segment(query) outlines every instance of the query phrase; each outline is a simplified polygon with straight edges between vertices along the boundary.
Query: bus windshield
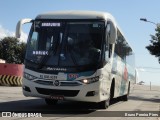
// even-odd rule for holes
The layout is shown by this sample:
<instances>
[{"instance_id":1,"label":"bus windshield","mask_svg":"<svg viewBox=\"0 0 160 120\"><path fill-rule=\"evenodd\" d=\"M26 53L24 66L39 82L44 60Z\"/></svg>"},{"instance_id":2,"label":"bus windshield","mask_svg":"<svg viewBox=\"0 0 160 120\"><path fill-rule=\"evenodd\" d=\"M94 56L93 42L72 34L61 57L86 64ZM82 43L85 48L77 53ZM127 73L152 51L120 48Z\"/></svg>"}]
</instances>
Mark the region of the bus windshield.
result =
<instances>
[{"instance_id":1,"label":"bus windshield","mask_svg":"<svg viewBox=\"0 0 160 120\"><path fill-rule=\"evenodd\" d=\"M96 22L60 22L48 20L38 20L33 23L28 40L26 53L26 57L25 59L33 62L39 64L39 66L52 66L71 67L89 65L97 65L100 60L102 52L102 43L105 25L103 24L105 23L100 21Z\"/></svg>"}]
</instances>

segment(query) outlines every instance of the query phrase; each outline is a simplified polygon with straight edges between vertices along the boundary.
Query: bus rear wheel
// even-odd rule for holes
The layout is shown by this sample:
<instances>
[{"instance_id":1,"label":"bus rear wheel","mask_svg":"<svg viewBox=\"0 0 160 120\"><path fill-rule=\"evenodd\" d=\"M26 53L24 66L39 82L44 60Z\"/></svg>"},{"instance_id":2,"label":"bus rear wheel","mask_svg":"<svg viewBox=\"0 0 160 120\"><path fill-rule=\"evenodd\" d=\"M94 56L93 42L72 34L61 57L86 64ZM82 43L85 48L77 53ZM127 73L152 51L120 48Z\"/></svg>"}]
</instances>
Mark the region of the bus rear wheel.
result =
<instances>
[{"instance_id":1,"label":"bus rear wheel","mask_svg":"<svg viewBox=\"0 0 160 120\"><path fill-rule=\"evenodd\" d=\"M56 105L58 101L59 100L56 100L45 98L45 101L47 105Z\"/></svg>"},{"instance_id":2,"label":"bus rear wheel","mask_svg":"<svg viewBox=\"0 0 160 120\"><path fill-rule=\"evenodd\" d=\"M128 101L128 99L130 91L130 84L129 82L127 94L123 96L122 97L123 102L124 101Z\"/></svg>"}]
</instances>

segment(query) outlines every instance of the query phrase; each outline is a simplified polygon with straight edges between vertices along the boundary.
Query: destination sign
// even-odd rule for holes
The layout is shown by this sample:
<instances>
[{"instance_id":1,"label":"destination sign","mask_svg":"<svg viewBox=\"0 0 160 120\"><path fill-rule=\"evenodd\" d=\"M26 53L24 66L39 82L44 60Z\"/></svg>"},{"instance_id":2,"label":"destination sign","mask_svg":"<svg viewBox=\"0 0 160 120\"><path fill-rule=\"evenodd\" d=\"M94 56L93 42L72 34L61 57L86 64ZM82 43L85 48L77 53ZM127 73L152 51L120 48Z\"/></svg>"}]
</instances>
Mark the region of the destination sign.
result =
<instances>
[{"instance_id":1,"label":"destination sign","mask_svg":"<svg viewBox=\"0 0 160 120\"><path fill-rule=\"evenodd\" d=\"M42 23L42 25L40 26L45 27L60 27L62 25L59 23Z\"/></svg>"}]
</instances>

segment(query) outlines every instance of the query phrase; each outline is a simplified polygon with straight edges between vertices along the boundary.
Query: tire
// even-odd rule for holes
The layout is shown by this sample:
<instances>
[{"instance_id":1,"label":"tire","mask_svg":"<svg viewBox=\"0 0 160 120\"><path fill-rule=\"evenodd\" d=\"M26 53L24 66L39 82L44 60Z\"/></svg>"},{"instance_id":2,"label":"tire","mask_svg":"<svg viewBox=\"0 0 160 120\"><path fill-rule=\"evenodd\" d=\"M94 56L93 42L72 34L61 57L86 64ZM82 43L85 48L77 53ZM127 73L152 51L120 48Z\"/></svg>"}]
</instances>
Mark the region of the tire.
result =
<instances>
[{"instance_id":1,"label":"tire","mask_svg":"<svg viewBox=\"0 0 160 120\"><path fill-rule=\"evenodd\" d=\"M128 91L126 95L122 96L122 100L124 101L128 101L128 99L130 91L130 82L128 86Z\"/></svg>"},{"instance_id":2,"label":"tire","mask_svg":"<svg viewBox=\"0 0 160 120\"><path fill-rule=\"evenodd\" d=\"M111 85L110 92L110 99L109 104L111 104L114 97L114 91L115 85L115 81L113 80Z\"/></svg>"},{"instance_id":3,"label":"tire","mask_svg":"<svg viewBox=\"0 0 160 120\"><path fill-rule=\"evenodd\" d=\"M112 87L110 93L110 97L111 99L109 100L113 99L114 95L114 86L112 90Z\"/></svg>"},{"instance_id":4,"label":"tire","mask_svg":"<svg viewBox=\"0 0 160 120\"><path fill-rule=\"evenodd\" d=\"M110 99L104 101L101 101L99 104L100 109L107 109L109 107L109 103Z\"/></svg>"},{"instance_id":5,"label":"tire","mask_svg":"<svg viewBox=\"0 0 160 120\"><path fill-rule=\"evenodd\" d=\"M56 105L58 102L58 100L55 100L46 98L45 101L46 104L49 105Z\"/></svg>"},{"instance_id":6,"label":"tire","mask_svg":"<svg viewBox=\"0 0 160 120\"><path fill-rule=\"evenodd\" d=\"M110 104L112 99L113 99L114 95L114 91L115 81L113 80L111 85L109 98L106 100L100 102L99 105L100 109L107 109L108 108Z\"/></svg>"}]
</instances>

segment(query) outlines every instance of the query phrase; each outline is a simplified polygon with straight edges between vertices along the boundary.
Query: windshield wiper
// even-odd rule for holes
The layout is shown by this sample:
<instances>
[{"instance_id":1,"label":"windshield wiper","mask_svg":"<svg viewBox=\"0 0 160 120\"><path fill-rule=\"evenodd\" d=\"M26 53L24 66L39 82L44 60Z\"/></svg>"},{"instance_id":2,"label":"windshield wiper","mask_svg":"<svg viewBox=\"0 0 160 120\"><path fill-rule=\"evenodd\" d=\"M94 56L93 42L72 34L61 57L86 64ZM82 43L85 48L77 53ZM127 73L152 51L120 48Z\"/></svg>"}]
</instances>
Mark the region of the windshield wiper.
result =
<instances>
[{"instance_id":1,"label":"windshield wiper","mask_svg":"<svg viewBox=\"0 0 160 120\"><path fill-rule=\"evenodd\" d=\"M49 51L48 50L48 55L46 55L42 58L40 63L39 64L38 69L42 69L43 65L44 67L44 62L45 64L48 60L50 56L52 49L51 51L51 47Z\"/></svg>"},{"instance_id":2,"label":"windshield wiper","mask_svg":"<svg viewBox=\"0 0 160 120\"><path fill-rule=\"evenodd\" d=\"M68 34L69 26L66 22L65 24L65 29L64 34L62 40L62 46L61 50L60 57L61 60L65 60L66 59L65 55L66 51L66 45L68 47L68 51L74 64L75 65L77 70L79 70L78 66L77 68L78 65L76 59L73 54L72 54L68 44L68 40L67 37L68 39Z\"/></svg>"},{"instance_id":3,"label":"windshield wiper","mask_svg":"<svg viewBox=\"0 0 160 120\"><path fill-rule=\"evenodd\" d=\"M69 52L73 61L73 62L75 65L76 66L78 66L76 58L75 57L71 52L70 48L69 51ZM78 71L79 69L80 68L76 67L77 69Z\"/></svg>"},{"instance_id":4,"label":"windshield wiper","mask_svg":"<svg viewBox=\"0 0 160 120\"><path fill-rule=\"evenodd\" d=\"M58 42L58 39L55 39L53 42L53 46L50 46L49 50L48 51L48 55L46 55L42 58L40 63L38 67L38 69L42 69L43 65L44 67L44 62L45 64L48 60L50 56L51 58L51 56L56 54ZM52 48L53 48L53 49L52 50Z\"/></svg>"}]
</instances>

